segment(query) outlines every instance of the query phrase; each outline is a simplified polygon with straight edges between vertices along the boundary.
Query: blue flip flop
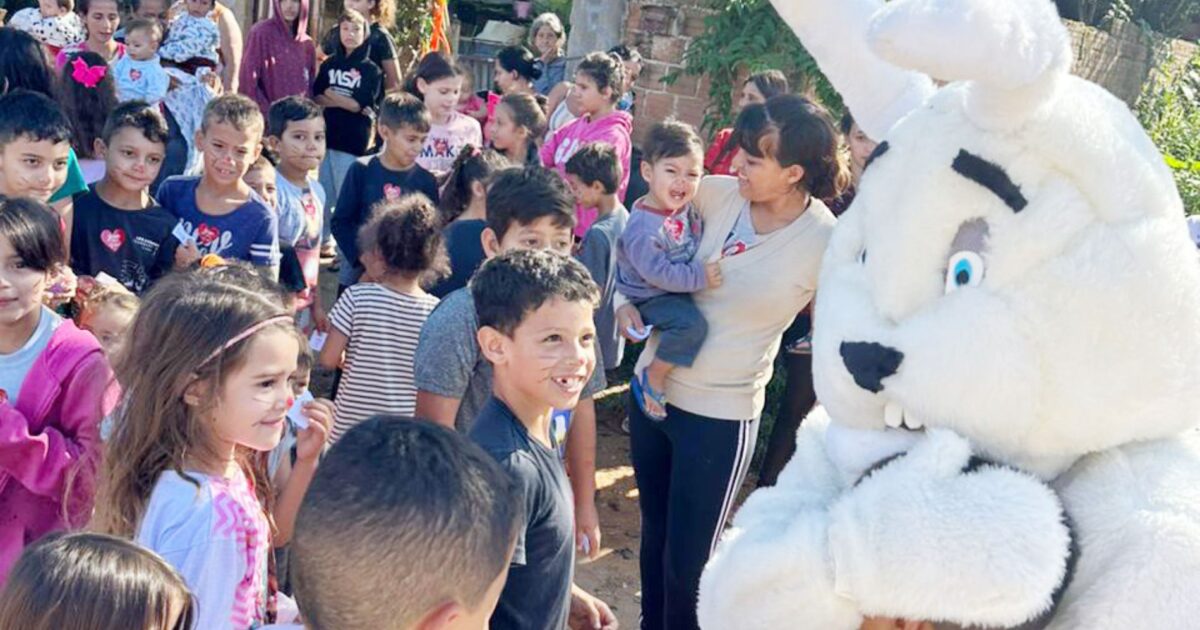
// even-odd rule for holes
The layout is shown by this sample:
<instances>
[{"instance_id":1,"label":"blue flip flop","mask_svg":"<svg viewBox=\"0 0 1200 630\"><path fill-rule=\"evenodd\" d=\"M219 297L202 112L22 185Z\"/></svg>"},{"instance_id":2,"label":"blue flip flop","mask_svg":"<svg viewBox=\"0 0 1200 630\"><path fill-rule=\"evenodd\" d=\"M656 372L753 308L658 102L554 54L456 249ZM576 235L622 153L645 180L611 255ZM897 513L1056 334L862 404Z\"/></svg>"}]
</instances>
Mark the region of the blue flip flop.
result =
<instances>
[{"instance_id":1,"label":"blue flip flop","mask_svg":"<svg viewBox=\"0 0 1200 630\"><path fill-rule=\"evenodd\" d=\"M634 399L639 408L644 415L654 421L660 422L666 419L666 414L661 415L652 413L646 408L645 399L647 396L665 410L667 404L665 394L656 391L648 384L646 372L644 371L639 374L635 374L635 378L630 383L631 388Z\"/></svg>"}]
</instances>

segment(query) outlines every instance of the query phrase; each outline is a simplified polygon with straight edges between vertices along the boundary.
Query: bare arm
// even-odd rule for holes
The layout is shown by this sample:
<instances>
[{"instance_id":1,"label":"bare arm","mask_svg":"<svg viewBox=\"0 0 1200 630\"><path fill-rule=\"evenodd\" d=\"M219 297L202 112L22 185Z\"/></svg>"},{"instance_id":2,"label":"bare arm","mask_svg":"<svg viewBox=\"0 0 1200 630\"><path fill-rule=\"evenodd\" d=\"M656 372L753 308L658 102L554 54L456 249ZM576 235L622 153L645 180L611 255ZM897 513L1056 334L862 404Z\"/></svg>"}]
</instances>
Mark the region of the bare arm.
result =
<instances>
[{"instance_id":1,"label":"bare arm","mask_svg":"<svg viewBox=\"0 0 1200 630\"><path fill-rule=\"evenodd\" d=\"M397 90L401 89L401 75L399 61L395 58L384 61L382 69L384 74L384 88L386 93L390 93Z\"/></svg>"},{"instance_id":2,"label":"bare arm","mask_svg":"<svg viewBox=\"0 0 1200 630\"><path fill-rule=\"evenodd\" d=\"M457 413L461 403L461 399L445 397L418 389L415 416L418 418L428 420L454 430Z\"/></svg>"},{"instance_id":3,"label":"bare arm","mask_svg":"<svg viewBox=\"0 0 1200 630\"><path fill-rule=\"evenodd\" d=\"M573 412L566 444L566 457L572 489L575 499L576 531L576 545L582 552L584 536L588 539L585 555L595 559L600 549L601 535L597 511L595 505L596 431L596 413L594 399L590 397L581 399Z\"/></svg>"},{"instance_id":4,"label":"bare arm","mask_svg":"<svg viewBox=\"0 0 1200 630\"><path fill-rule=\"evenodd\" d=\"M336 328L330 328L327 338L323 346L318 359L319 365L326 369L336 369L342 366L345 350L348 344L348 337Z\"/></svg>"},{"instance_id":5,"label":"bare arm","mask_svg":"<svg viewBox=\"0 0 1200 630\"><path fill-rule=\"evenodd\" d=\"M224 87L225 93L236 93L238 89L239 74L243 52L243 34L239 25L231 10L226 6L226 10L219 13L218 24L221 40L221 54L224 67L222 74L222 83Z\"/></svg>"}]
</instances>

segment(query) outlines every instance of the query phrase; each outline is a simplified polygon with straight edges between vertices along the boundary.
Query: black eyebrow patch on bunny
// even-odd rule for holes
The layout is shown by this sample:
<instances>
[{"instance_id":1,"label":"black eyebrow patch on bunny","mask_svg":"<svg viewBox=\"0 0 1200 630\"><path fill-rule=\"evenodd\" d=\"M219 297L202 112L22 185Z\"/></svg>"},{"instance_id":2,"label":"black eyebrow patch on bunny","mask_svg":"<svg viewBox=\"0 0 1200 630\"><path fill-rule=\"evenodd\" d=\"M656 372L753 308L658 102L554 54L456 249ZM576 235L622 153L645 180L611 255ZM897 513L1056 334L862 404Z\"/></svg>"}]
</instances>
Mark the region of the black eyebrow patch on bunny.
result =
<instances>
[{"instance_id":1,"label":"black eyebrow patch on bunny","mask_svg":"<svg viewBox=\"0 0 1200 630\"><path fill-rule=\"evenodd\" d=\"M886 140L879 143L871 153L866 160L863 167L864 172L869 167L874 160L887 152L890 148L889 144Z\"/></svg>"},{"instance_id":2,"label":"black eyebrow patch on bunny","mask_svg":"<svg viewBox=\"0 0 1200 630\"><path fill-rule=\"evenodd\" d=\"M1011 179L1001 166L961 149L953 162L953 170L968 179L986 188L998 197L1015 212L1019 212L1027 206L1027 201L1020 189Z\"/></svg>"}]
</instances>

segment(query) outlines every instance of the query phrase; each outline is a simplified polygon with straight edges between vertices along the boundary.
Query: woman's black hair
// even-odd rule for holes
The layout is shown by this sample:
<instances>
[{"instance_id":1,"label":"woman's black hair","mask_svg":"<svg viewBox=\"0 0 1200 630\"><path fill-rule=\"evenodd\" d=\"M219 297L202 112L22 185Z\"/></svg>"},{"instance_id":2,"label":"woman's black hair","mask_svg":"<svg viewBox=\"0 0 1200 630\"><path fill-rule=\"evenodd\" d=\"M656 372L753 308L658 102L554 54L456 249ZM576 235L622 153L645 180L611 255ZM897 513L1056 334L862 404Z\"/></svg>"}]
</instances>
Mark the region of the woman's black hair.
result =
<instances>
[{"instance_id":1,"label":"woman's black hair","mask_svg":"<svg viewBox=\"0 0 1200 630\"><path fill-rule=\"evenodd\" d=\"M62 102L64 111L72 123L72 145L79 158L89 159L94 157L95 140L102 137L108 117L118 104L113 73L103 58L97 53L85 51L70 55L68 62L64 65L61 76ZM73 64L77 59L93 68L102 67L107 69L98 82L91 86L81 83L74 78Z\"/></svg>"},{"instance_id":2,"label":"woman's black hair","mask_svg":"<svg viewBox=\"0 0 1200 630\"><path fill-rule=\"evenodd\" d=\"M769 100L777 96L787 94L790 90L789 82L786 76L780 70L766 70L752 73L742 85L753 84L763 96L765 100Z\"/></svg>"},{"instance_id":3,"label":"woman's black hair","mask_svg":"<svg viewBox=\"0 0 1200 630\"><path fill-rule=\"evenodd\" d=\"M486 183L494 173L508 166L506 160L497 152L491 149L481 149L469 144L462 148L453 166L440 199L439 208L443 225L448 225L465 212L472 200L472 185L476 182Z\"/></svg>"},{"instance_id":4,"label":"woman's black hair","mask_svg":"<svg viewBox=\"0 0 1200 630\"><path fill-rule=\"evenodd\" d=\"M418 79L423 80L428 84L448 78L460 76L461 71L447 56L437 51L429 53L423 57L404 85L404 90L423 100L425 96L418 87Z\"/></svg>"},{"instance_id":5,"label":"woman's black hair","mask_svg":"<svg viewBox=\"0 0 1200 630\"><path fill-rule=\"evenodd\" d=\"M542 77L542 69L536 65L537 58L528 49L522 46L509 46L499 51L496 56L496 61L505 71L514 72L520 77L532 82Z\"/></svg>"},{"instance_id":6,"label":"woman's black hair","mask_svg":"<svg viewBox=\"0 0 1200 630\"><path fill-rule=\"evenodd\" d=\"M47 206L41 202L30 198L10 198L0 197L0 237L8 241L24 265L37 271L44 272L52 271L66 263L66 248L59 226L58 216Z\"/></svg>"},{"instance_id":7,"label":"woman's black hair","mask_svg":"<svg viewBox=\"0 0 1200 630\"><path fill-rule=\"evenodd\" d=\"M849 109L847 109L842 116L839 123L839 128L842 134L848 138L850 136L851 130L855 124L855 120Z\"/></svg>"},{"instance_id":8,"label":"woman's black hair","mask_svg":"<svg viewBox=\"0 0 1200 630\"><path fill-rule=\"evenodd\" d=\"M819 105L800 96L788 94L770 99L766 104L749 106L739 115L732 140L740 149L757 158L771 158L784 167L800 165L805 173L799 184L811 195L821 199L835 199L849 184L850 176L839 155L839 135L827 111Z\"/></svg>"},{"instance_id":9,"label":"woman's black hair","mask_svg":"<svg viewBox=\"0 0 1200 630\"><path fill-rule=\"evenodd\" d=\"M623 97L622 91L624 86L624 67L622 59L615 54L610 54L595 52L587 55L577 66L576 73L586 75L595 83L598 90L602 91L609 88L612 90L611 102L616 103Z\"/></svg>"},{"instance_id":10,"label":"woman's black hair","mask_svg":"<svg viewBox=\"0 0 1200 630\"><path fill-rule=\"evenodd\" d=\"M57 99L55 73L46 56L43 47L32 35L11 27L0 27L0 95L17 89L24 89L43 94L52 99Z\"/></svg>"},{"instance_id":11,"label":"woman's black hair","mask_svg":"<svg viewBox=\"0 0 1200 630\"><path fill-rule=\"evenodd\" d=\"M541 95L534 96L522 93L508 94L502 99L500 104L508 109L512 116L514 123L528 130L529 134L526 150L526 167L541 167L541 162L538 153L538 141L546 132L547 121L544 109L544 103L538 100Z\"/></svg>"}]
</instances>

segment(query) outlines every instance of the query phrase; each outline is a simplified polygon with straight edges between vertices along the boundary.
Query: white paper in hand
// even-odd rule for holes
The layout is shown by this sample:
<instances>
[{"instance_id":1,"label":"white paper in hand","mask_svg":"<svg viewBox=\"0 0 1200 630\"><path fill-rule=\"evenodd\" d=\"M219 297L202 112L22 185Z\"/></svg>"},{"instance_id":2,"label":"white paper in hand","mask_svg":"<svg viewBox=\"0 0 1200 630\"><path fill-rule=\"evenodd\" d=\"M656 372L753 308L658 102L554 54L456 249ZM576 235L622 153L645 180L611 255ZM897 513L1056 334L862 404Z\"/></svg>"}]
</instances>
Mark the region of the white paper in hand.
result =
<instances>
[{"instance_id":1,"label":"white paper in hand","mask_svg":"<svg viewBox=\"0 0 1200 630\"><path fill-rule=\"evenodd\" d=\"M314 397L311 392L306 390L303 394L296 399L287 414L287 418L298 431L306 429L309 425L310 421L307 417L303 415L303 409L306 404L313 401Z\"/></svg>"},{"instance_id":2,"label":"white paper in hand","mask_svg":"<svg viewBox=\"0 0 1200 630\"><path fill-rule=\"evenodd\" d=\"M325 344L328 337L327 333L316 330L314 330L309 339L310 347L313 352L320 352Z\"/></svg>"},{"instance_id":3,"label":"white paper in hand","mask_svg":"<svg viewBox=\"0 0 1200 630\"><path fill-rule=\"evenodd\" d=\"M172 235L178 240L180 244L185 244L189 242L194 242L194 238L188 232L184 227L181 220L175 227L172 232Z\"/></svg>"},{"instance_id":4,"label":"white paper in hand","mask_svg":"<svg viewBox=\"0 0 1200 630\"><path fill-rule=\"evenodd\" d=\"M653 329L653 325L646 325L643 329L640 330L632 326L627 327L626 331L630 336L638 341L644 341L649 338Z\"/></svg>"}]
</instances>

